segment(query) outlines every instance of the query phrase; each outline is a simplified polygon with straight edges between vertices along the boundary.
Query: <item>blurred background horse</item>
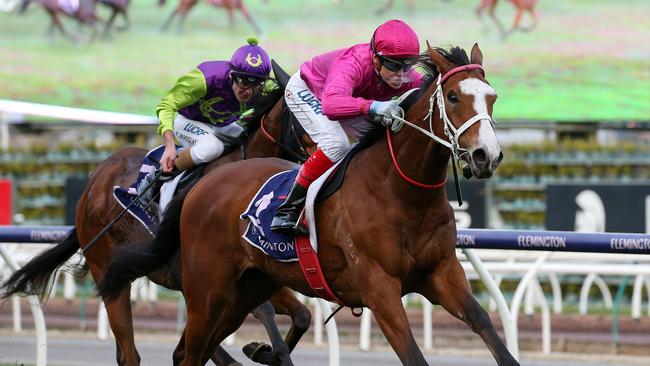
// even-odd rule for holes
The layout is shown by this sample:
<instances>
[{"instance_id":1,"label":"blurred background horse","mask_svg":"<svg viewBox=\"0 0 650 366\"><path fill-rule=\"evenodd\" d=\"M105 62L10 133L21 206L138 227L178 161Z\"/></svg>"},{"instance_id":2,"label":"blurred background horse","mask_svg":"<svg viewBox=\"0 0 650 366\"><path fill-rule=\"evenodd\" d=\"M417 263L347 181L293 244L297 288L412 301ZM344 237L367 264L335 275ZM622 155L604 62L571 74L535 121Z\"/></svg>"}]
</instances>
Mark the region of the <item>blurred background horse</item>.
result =
<instances>
[{"instance_id":1,"label":"blurred background horse","mask_svg":"<svg viewBox=\"0 0 650 366\"><path fill-rule=\"evenodd\" d=\"M105 38L110 37L110 31L117 16L121 14L125 21L125 24L115 29L124 30L128 28L129 20L127 12L130 0L22 0L19 10L19 14L25 13L32 2L40 4L49 16L51 21L48 34L52 37L57 29L64 37L74 41L80 40L65 29L61 20L61 16L66 16L76 20L80 27L85 26L91 29L90 40L94 39L98 31L97 26L101 20L96 13L98 2L108 7L111 11L108 21L104 24L104 28L102 33Z\"/></svg>"},{"instance_id":2,"label":"blurred background horse","mask_svg":"<svg viewBox=\"0 0 650 366\"><path fill-rule=\"evenodd\" d=\"M535 7L538 0L508 0L516 7L516 13L513 22L512 27L507 31L495 14L495 10L500 0L482 0L475 10L477 15L481 18L484 12L487 11L490 17L496 25L502 37L505 38L509 35L517 30L526 31L530 31L536 27L538 19ZM521 26L521 22L524 12L528 12L532 20L532 24L526 27Z\"/></svg>"},{"instance_id":3,"label":"blurred background horse","mask_svg":"<svg viewBox=\"0 0 650 366\"><path fill-rule=\"evenodd\" d=\"M261 35L262 31L250 13L248 9L244 4L244 0L205 0L212 6L226 10L228 15L229 25L231 29L235 27L235 12L239 11L251 26L256 34ZM162 29L166 31L175 17L180 16L178 27L179 32L183 30L185 19L189 12L200 0L179 0L178 4L164 23ZM158 6L164 6L167 0L158 0ZM262 1L266 2L269 0L264 0Z\"/></svg>"}]
</instances>

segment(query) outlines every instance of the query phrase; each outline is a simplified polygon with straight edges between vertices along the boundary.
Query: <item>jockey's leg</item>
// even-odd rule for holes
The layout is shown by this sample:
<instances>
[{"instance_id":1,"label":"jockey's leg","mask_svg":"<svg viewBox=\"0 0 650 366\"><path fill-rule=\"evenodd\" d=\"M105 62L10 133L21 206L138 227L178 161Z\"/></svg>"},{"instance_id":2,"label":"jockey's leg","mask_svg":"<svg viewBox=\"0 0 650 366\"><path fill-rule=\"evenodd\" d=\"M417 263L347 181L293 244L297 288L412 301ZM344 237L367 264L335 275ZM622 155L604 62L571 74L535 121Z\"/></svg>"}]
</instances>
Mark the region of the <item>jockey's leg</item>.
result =
<instances>
[{"instance_id":1,"label":"jockey's leg","mask_svg":"<svg viewBox=\"0 0 650 366\"><path fill-rule=\"evenodd\" d=\"M311 155L301 168L296 179L289 193L284 201L278 208L271 225L271 230L275 232L292 232L297 225L301 210L304 205L308 188L313 181L319 177L334 164L323 152L319 147L315 153Z\"/></svg>"},{"instance_id":2,"label":"jockey's leg","mask_svg":"<svg viewBox=\"0 0 650 366\"><path fill-rule=\"evenodd\" d=\"M236 124L232 124L222 127L216 127L207 123L191 120L179 114L174 121L174 135L176 139L185 149L178 154L174 164L176 169L180 171L186 170L199 164L209 162L221 156L227 146L236 142L243 129Z\"/></svg>"},{"instance_id":3,"label":"jockey's leg","mask_svg":"<svg viewBox=\"0 0 650 366\"><path fill-rule=\"evenodd\" d=\"M290 78L285 93L285 98L287 105L307 133L316 144L318 148L303 165L290 192L284 202L280 205L271 225L271 230L278 232L292 232L296 227L309 185L326 171L336 162L343 158L350 149L350 144L346 134L339 122L330 120L323 114L320 100L310 91L298 72Z\"/></svg>"}]
</instances>

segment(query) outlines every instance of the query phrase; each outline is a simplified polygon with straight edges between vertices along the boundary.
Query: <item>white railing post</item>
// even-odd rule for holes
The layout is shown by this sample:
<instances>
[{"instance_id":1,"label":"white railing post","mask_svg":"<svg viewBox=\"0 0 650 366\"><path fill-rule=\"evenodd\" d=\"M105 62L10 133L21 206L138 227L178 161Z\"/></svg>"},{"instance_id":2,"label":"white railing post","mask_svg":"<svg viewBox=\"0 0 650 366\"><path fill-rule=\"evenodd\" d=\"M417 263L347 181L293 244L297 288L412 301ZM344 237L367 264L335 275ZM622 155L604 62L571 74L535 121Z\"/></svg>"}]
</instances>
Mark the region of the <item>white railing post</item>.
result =
<instances>
[{"instance_id":1,"label":"white railing post","mask_svg":"<svg viewBox=\"0 0 650 366\"><path fill-rule=\"evenodd\" d=\"M314 345L322 345L323 341L323 312L319 302L313 302L314 306L313 327L314 325Z\"/></svg>"},{"instance_id":2,"label":"white railing post","mask_svg":"<svg viewBox=\"0 0 650 366\"><path fill-rule=\"evenodd\" d=\"M327 332L329 348L329 366L340 366L340 349L337 326L336 325L336 321L333 316L328 322L326 326L327 328ZM332 313L331 307L329 302L325 300L318 298L318 305L322 308L322 312L325 319L327 319Z\"/></svg>"},{"instance_id":3,"label":"white railing post","mask_svg":"<svg viewBox=\"0 0 650 366\"><path fill-rule=\"evenodd\" d=\"M108 317L104 302L100 300L98 312L97 329L97 338L101 340L107 340L109 336L110 328L108 322Z\"/></svg>"},{"instance_id":4,"label":"white railing post","mask_svg":"<svg viewBox=\"0 0 650 366\"><path fill-rule=\"evenodd\" d=\"M631 314L632 318L637 320L640 319L642 310L641 308L642 298L642 293L644 282L645 282L644 275L637 275L634 282L632 298L631 299Z\"/></svg>"},{"instance_id":5,"label":"white railing post","mask_svg":"<svg viewBox=\"0 0 650 366\"><path fill-rule=\"evenodd\" d=\"M516 337L518 337L518 329L517 327L519 310L523 296L529 285L533 280L536 276L538 271L541 266L551 254L551 252L543 252L541 256L537 258L532 266L524 276L518 285L515 291L511 304L510 312L512 317L513 327L514 328Z\"/></svg>"},{"instance_id":6,"label":"white railing post","mask_svg":"<svg viewBox=\"0 0 650 366\"><path fill-rule=\"evenodd\" d=\"M554 314L562 314L563 306L562 293L560 283L555 273L549 273L548 276L551 285L553 296L553 302Z\"/></svg>"},{"instance_id":7,"label":"white railing post","mask_svg":"<svg viewBox=\"0 0 650 366\"><path fill-rule=\"evenodd\" d=\"M47 366L47 337L45 320L40 304L39 300L35 295L30 295L28 298L30 304L30 308L33 316L37 339L36 346L36 366ZM0 245L0 255L12 271L15 272L19 267L12 257L5 249L3 245Z\"/></svg>"},{"instance_id":8,"label":"white railing post","mask_svg":"<svg viewBox=\"0 0 650 366\"><path fill-rule=\"evenodd\" d=\"M517 360L519 359L519 353L516 324L515 320L508 309L508 307L502 293L492 277L485 267L480 259L473 249L464 248L463 251L465 255L470 262L485 285L491 297L496 301L498 310L502 323L506 339L506 344L508 349L514 358Z\"/></svg>"},{"instance_id":9,"label":"white railing post","mask_svg":"<svg viewBox=\"0 0 650 366\"><path fill-rule=\"evenodd\" d=\"M433 344L432 327L433 325L432 320L433 310L433 306L426 298L422 296L421 298L421 302L423 306L423 330L424 346L425 350L429 350L433 349Z\"/></svg>"},{"instance_id":10,"label":"white railing post","mask_svg":"<svg viewBox=\"0 0 650 366\"><path fill-rule=\"evenodd\" d=\"M23 331L22 325L21 308L20 297L16 295L12 296L12 304L13 324L13 328L14 332L19 333Z\"/></svg>"},{"instance_id":11,"label":"white railing post","mask_svg":"<svg viewBox=\"0 0 650 366\"><path fill-rule=\"evenodd\" d=\"M63 298L67 300L72 300L74 297L76 293L76 285L72 273L66 272L63 273L64 278Z\"/></svg>"},{"instance_id":12,"label":"white railing post","mask_svg":"<svg viewBox=\"0 0 650 366\"><path fill-rule=\"evenodd\" d=\"M361 317L360 327L359 344L359 349L363 351L370 351L371 326L371 322L372 312L369 308L364 308Z\"/></svg>"}]
</instances>

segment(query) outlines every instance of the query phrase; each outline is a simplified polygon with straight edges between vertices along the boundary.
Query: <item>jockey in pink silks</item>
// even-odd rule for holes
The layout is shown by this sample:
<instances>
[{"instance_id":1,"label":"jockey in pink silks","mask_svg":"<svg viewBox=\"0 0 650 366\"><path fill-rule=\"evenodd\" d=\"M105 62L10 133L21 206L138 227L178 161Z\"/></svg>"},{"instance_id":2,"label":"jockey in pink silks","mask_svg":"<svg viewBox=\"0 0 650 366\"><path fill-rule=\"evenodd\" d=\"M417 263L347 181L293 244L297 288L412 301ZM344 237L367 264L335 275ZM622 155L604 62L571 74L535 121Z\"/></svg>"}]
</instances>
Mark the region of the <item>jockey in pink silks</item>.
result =
<instances>
[{"instance_id":1,"label":"jockey in pink silks","mask_svg":"<svg viewBox=\"0 0 650 366\"><path fill-rule=\"evenodd\" d=\"M333 51L317 56L301 65L300 70L290 78L285 93L286 104L317 146L317 149L302 166L289 194L279 208L272 222L271 231L294 233L309 185L349 152L350 146L348 135L354 138L367 122L367 116L381 119L386 126L393 122L391 114L399 109L398 103L391 99L421 84L422 76L412 69L419 54L419 42L417 34L411 27L401 20L388 20L376 29L369 43L358 44L351 47Z\"/></svg>"}]
</instances>

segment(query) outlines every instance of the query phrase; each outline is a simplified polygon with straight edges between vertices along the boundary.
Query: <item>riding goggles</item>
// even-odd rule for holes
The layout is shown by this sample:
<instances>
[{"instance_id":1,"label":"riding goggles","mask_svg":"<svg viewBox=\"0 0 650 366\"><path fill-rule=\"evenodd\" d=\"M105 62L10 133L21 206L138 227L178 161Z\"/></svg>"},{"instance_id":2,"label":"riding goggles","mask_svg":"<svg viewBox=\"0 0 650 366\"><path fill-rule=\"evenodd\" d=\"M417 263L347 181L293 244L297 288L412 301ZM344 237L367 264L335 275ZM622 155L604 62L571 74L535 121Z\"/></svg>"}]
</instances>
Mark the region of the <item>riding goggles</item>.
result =
<instances>
[{"instance_id":1,"label":"riding goggles","mask_svg":"<svg viewBox=\"0 0 650 366\"><path fill-rule=\"evenodd\" d=\"M252 88L256 89L261 87L265 80L265 79L257 77L245 75L232 74L233 80L236 85L241 88Z\"/></svg>"},{"instance_id":2,"label":"riding goggles","mask_svg":"<svg viewBox=\"0 0 650 366\"><path fill-rule=\"evenodd\" d=\"M417 60L414 58L392 59L385 56L378 56L383 66L387 69L392 72L397 72L401 71L406 72L410 70L416 62Z\"/></svg>"}]
</instances>

